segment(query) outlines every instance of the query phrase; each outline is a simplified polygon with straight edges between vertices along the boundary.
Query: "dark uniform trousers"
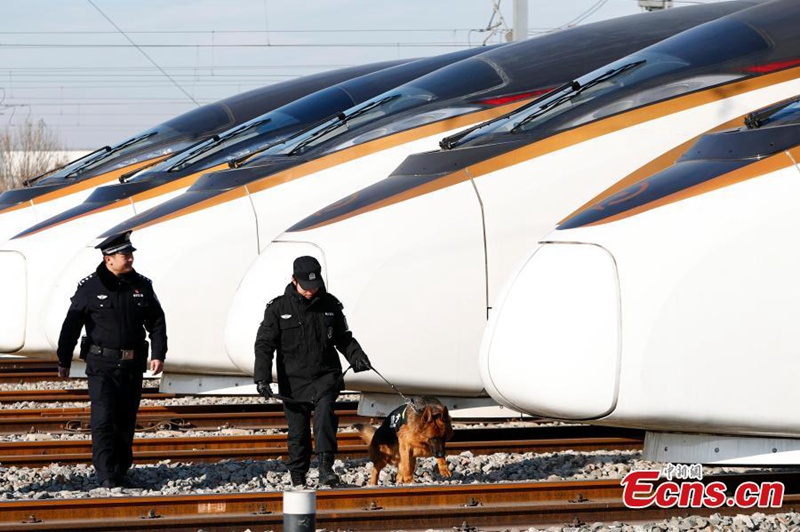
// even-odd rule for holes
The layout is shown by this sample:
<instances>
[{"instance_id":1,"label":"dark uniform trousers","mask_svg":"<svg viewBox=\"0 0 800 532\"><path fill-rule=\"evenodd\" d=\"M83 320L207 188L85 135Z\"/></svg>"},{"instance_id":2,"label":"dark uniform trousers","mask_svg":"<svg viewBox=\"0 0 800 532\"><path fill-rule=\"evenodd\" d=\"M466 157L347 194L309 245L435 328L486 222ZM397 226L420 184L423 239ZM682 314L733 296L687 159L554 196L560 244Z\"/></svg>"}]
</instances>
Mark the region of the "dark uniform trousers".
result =
<instances>
[{"instance_id":1,"label":"dark uniform trousers","mask_svg":"<svg viewBox=\"0 0 800 532\"><path fill-rule=\"evenodd\" d=\"M91 412L90 416L92 440L93 462L99 482L124 475L133 463L133 454L132 447L137 413L141 399L143 376L141 369L132 365L124 366L117 361L104 359L98 355L88 354L86 372L91 403Z\"/></svg>"},{"instance_id":2,"label":"dark uniform trousers","mask_svg":"<svg viewBox=\"0 0 800 532\"><path fill-rule=\"evenodd\" d=\"M309 469L312 451L311 423L313 418L313 434L316 453L336 453L338 420L335 411L335 402L343 386L342 369L337 350L345 355L349 362L355 357L366 356L350 331L342 310L343 306L333 295L321 289L310 302L301 296L290 282L282 295L269 302L256 338L255 349L254 382L272 382L273 357L277 351L277 373L280 394L295 401L284 401L284 410L289 428L287 469L291 472L305 474Z\"/></svg>"},{"instance_id":3,"label":"dark uniform trousers","mask_svg":"<svg viewBox=\"0 0 800 532\"><path fill-rule=\"evenodd\" d=\"M314 406L308 403L292 403L284 402L283 406L289 428L287 441L288 447L288 459L286 463L288 470L304 473L309 470L312 445L311 429L310 424L313 411L313 432L317 454L326 452L337 453L337 437L338 417L335 412L335 402L339 395L338 391L333 391L320 397Z\"/></svg>"}]
</instances>

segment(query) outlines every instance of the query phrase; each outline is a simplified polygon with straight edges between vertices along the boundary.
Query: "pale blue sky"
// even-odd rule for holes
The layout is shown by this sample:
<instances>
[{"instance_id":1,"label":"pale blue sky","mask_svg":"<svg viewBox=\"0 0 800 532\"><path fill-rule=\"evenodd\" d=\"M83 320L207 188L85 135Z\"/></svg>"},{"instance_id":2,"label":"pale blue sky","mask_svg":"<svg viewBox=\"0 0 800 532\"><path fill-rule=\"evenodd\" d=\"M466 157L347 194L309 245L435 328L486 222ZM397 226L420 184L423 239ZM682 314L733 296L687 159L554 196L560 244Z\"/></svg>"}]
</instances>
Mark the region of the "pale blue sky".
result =
<instances>
[{"instance_id":1,"label":"pale blue sky","mask_svg":"<svg viewBox=\"0 0 800 532\"><path fill-rule=\"evenodd\" d=\"M406 0L398 1L336 0L318 1L254 0L3 0L0 28L0 126L17 126L27 117L46 120L70 149L92 149L119 141L195 107L192 98L202 104L285 79L338 67L389 59L432 55L481 44L489 34L478 31L486 28L493 14L492 0ZM641 12L636 0L528 0L530 33L558 28L579 20L584 23ZM114 27L114 23L181 86L177 87ZM508 27L512 27L512 0L501 0L500 7Z\"/></svg>"}]
</instances>

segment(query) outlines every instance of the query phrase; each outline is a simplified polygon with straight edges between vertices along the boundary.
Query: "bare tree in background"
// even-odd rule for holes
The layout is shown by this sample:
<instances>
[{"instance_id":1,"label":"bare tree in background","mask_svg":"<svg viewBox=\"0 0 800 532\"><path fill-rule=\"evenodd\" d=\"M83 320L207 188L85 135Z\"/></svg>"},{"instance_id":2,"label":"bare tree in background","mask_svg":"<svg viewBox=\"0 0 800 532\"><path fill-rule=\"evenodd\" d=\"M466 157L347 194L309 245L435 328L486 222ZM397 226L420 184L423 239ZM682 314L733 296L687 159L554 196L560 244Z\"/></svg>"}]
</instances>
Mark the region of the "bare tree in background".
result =
<instances>
[{"instance_id":1,"label":"bare tree in background","mask_svg":"<svg viewBox=\"0 0 800 532\"><path fill-rule=\"evenodd\" d=\"M22 186L22 182L68 162L68 158L63 144L56 133L47 126L43 120L33 123L27 119L16 131L7 126L0 134L0 191Z\"/></svg>"}]
</instances>

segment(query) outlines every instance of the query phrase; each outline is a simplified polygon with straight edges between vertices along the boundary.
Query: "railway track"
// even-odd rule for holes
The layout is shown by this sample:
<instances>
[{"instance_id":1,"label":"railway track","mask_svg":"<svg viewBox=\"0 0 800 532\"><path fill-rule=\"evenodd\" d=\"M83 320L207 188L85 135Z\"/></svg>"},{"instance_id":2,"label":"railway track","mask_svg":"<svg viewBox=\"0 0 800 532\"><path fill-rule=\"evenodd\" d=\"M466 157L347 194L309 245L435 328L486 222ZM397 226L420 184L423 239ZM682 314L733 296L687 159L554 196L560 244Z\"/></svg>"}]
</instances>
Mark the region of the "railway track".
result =
<instances>
[{"instance_id":1,"label":"railway track","mask_svg":"<svg viewBox=\"0 0 800 532\"><path fill-rule=\"evenodd\" d=\"M281 404L276 402L266 403L253 403L156 405L140 407L137 417L137 430L144 431L171 430L216 430L224 428L259 429L275 428L286 429L286 423ZM78 432L89 432L90 409L88 405L84 407L12 409L0 409L0 434ZM342 426L371 420L357 415L358 401L338 401L336 412ZM471 420L458 420L467 423Z\"/></svg>"},{"instance_id":2,"label":"railway track","mask_svg":"<svg viewBox=\"0 0 800 532\"><path fill-rule=\"evenodd\" d=\"M90 400L87 389L68 389L66 390L28 390L0 391L0 404L7 403L36 402L87 402ZM155 399L159 400L176 398L176 394L165 393L159 392L158 388L152 387L145 387L142 391L142 399Z\"/></svg>"},{"instance_id":3,"label":"railway track","mask_svg":"<svg viewBox=\"0 0 800 532\"><path fill-rule=\"evenodd\" d=\"M0 358L0 374L11 373L15 371L36 371L55 372L57 369L57 362L53 360L38 359L22 357L4 356Z\"/></svg>"},{"instance_id":4,"label":"railway track","mask_svg":"<svg viewBox=\"0 0 800 532\"><path fill-rule=\"evenodd\" d=\"M388 530L442 528L464 530L481 527L573 525L585 522L658 520L680 514L743 513L742 508L676 510L655 507L633 513L622 505L619 479L606 481L579 481L421 486L385 488L351 488L317 491L317 528ZM281 492L270 492L184 496L130 496L125 492L109 498L22 500L0 502L0 530L180 530L203 531L255 528L282 529ZM642 449L643 432L588 426L528 426L514 429L458 429L448 448L448 455L469 451L476 455L503 452L544 452ZM165 460L192 462L215 462L225 459L276 459L286 454L285 434L276 435L137 438L134 445L136 463L150 463ZM149 406L140 409L138 423L143 430L175 429L180 430L235 428L286 428L280 403L252 404ZM89 439L0 443L0 466L38 467L57 462L65 465L91 462ZM0 409L0 433L88 431L89 407L84 408ZM0 382L54 380L55 364L49 361L0 358ZM86 390L27 390L0 392L0 404L29 401L54 402L89 401ZM800 481L795 475L770 473L757 477L725 476L728 486L744 481L782 481L788 486L783 507L757 511L778 512L800 503ZM354 433L343 432L339 436L340 457L366 457L366 448ZM340 402L337 411L343 427L363 419L356 415L356 402ZM166 399L176 397L153 388L145 389L145 398Z\"/></svg>"},{"instance_id":5,"label":"railway track","mask_svg":"<svg viewBox=\"0 0 800 532\"><path fill-rule=\"evenodd\" d=\"M352 488L316 491L316 528L376 530L443 528L461 530L489 526L494 530L512 526L575 525L600 521L634 521L657 520L673 516L677 510L653 505L644 509L630 510L622 503L622 489L619 479L606 480L422 486L387 488ZM228 530L232 527L256 527L282 530L282 492L214 495L103 498L68 500L27 500L0 503L0 530L49 530L72 531L103 530ZM786 487L783 507L759 510L769 513L786 511L800 502L797 473L771 474L705 476L702 482L720 481L732 489L744 482L782 481ZM741 513L741 508L723 507L717 509L701 508L691 510L696 515Z\"/></svg>"},{"instance_id":6,"label":"railway track","mask_svg":"<svg viewBox=\"0 0 800 532\"><path fill-rule=\"evenodd\" d=\"M33 359L18 357L4 357L0 359L0 383L13 383L17 382L21 383L38 381L57 380L57 363L53 361L40 359Z\"/></svg>"},{"instance_id":7,"label":"railway track","mask_svg":"<svg viewBox=\"0 0 800 532\"><path fill-rule=\"evenodd\" d=\"M558 452L567 450L590 451L607 449L620 450L641 450L644 434L640 431L587 426L557 426L551 427L465 429L455 430L453 439L448 443L448 453L455 455L467 450L475 454L488 454L500 452ZM175 461L214 462L224 459L277 459L287 454L286 434L274 435L149 438L134 439L134 454L136 463L153 463L168 459ZM0 442L0 465L37 467L54 463L67 464L91 462L91 440L73 440L67 441ZM343 432L338 435L339 457L361 458L367 456L367 448L355 432Z\"/></svg>"},{"instance_id":8,"label":"railway track","mask_svg":"<svg viewBox=\"0 0 800 532\"><path fill-rule=\"evenodd\" d=\"M286 428L286 422L281 405L276 403L248 404L182 405L160 406L144 406L140 408L137 418L138 430L174 430L240 428ZM78 408L10 409L0 409L0 434L9 434L31 432L89 432L89 406ZM336 412L342 425L351 424L365 419L357 415L357 402L344 401L338 403Z\"/></svg>"}]
</instances>

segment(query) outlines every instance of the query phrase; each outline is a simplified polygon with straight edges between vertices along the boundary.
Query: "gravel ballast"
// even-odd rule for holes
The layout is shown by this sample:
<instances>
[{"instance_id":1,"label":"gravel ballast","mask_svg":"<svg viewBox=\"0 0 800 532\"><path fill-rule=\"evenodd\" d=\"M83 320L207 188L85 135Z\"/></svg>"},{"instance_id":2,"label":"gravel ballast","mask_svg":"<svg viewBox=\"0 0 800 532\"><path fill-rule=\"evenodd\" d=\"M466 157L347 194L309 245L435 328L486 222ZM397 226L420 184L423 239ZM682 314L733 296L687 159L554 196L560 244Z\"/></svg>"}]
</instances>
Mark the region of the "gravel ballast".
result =
<instances>
[{"instance_id":1,"label":"gravel ballast","mask_svg":"<svg viewBox=\"0 0 800 532\"><path fill-rule=\"evenodd\" d=\"M155 464L138 464L131 469L130 476L138 487L106 489L98 487L92 466L51 464L40 468L6 467L0 461L0 502L29 499L75 499L99 497L117 497L283 491L291 488L288 474L281 460L224 460L214 463L185 463L166 460ZM447 460L453 475L450 479L440 478L433 459L419 459L415 480L418 485L577 480L620 479L631 470L662 469L663 464L644 461L638 451L606 451L584 452L567 451L558 453L497 453L489 455L474 455L468 452L448 456ZM604 531L765 530L800 530L800 513L766 514L757 512L750 514L677 517L652 523L589 523L566 527L532 528L527 530L568 531ZM370 462L366 459L335 460L335 469L340 476L343 487L366 488L371 468ZM257 404L263 400L252 396L195 396L142 401L142 405L222 404ZM237 435L263 435L284 433L279 429L228 429L216 431L177 431L137 432L136 438L191 436ZM0 390L45 390L86 388L85 380L0 383ZM63 440L87 439L90 435L83 433L0 435L0 441ZM68 408L89 406L86 402L63 403L22 402L1 404L0 409ZM381 475L380 486L395 486L396 468L387 467ZM743 468L705 467L703 475L748 471ZM308 488L317 488L317 465L314 459L308 478ZM148 387L158 386L157 378L146 381ZM517 420L506 425L513 426L525 425ZM358 398L351 395L346 398L353 401ZM487 426L505 426L492 423Z\"/></svg>"}]
</instances>

